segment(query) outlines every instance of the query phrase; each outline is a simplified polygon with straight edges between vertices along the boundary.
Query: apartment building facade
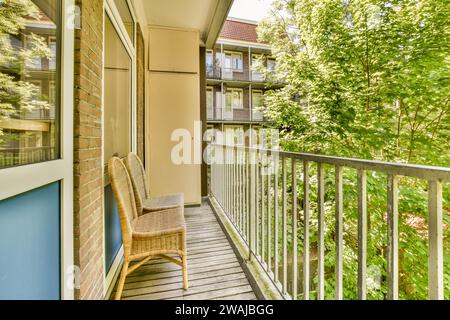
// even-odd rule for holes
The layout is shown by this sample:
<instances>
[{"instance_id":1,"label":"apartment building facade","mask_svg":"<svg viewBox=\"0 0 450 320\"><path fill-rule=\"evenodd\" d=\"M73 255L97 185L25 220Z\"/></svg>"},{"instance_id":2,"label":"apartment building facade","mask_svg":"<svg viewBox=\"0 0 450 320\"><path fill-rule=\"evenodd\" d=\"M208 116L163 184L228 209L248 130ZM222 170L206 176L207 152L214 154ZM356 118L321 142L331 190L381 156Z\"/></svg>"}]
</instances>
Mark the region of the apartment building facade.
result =
<instances>
[{"instance_id":1,"label":"apartment building facade","mask_svg":"<svg viewBox=\"0 0 450 320\"><path fill-rule=\"evenodd\" d=\"M224 132L224 139L238 145L248 144L258 138L259 129L265 127L268 123L263 113L264 103L264 95L266 91L279 88L283 85L273 80L270 76L277 66L269 45L258 41L257 30L257 22L232 18L228 18L213 49L207 50L206 55L206 78L207 86L206 90L207 100L206 104L208 128ZM247 134L249 129L253 129L254 135ZM266 69L266 72L261 72L261 67ZM255 136L252 140L251 136Z\"/></svg>"}]
</instances>

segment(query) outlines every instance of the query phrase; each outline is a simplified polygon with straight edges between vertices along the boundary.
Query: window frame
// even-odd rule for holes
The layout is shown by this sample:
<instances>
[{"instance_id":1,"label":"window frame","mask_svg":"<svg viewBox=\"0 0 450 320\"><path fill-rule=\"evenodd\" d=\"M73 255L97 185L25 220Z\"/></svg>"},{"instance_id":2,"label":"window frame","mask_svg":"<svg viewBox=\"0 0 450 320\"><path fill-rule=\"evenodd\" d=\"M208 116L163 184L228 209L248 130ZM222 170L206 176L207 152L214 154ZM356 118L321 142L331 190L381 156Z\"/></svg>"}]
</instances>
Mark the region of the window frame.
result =
<instances>
[{"instance_id":1,"label":"window frame","mask_svg":"<svg viewBox=\"0 0 450 320\"><path fill-rule=\"evenodd\" d=\"M227 130L232 130L233 134L233 146L244 146L245 144L245 130L243 125L226 125L224 126L225 140L225 144L229 145L227 140L229 131ZM235 143L236 141L236 131L241 131L241 133L242 143Z\"/></svg>"},{"instance_id":2,"label":"window frame","mask_svg":"<svg viewBox=\"0 0 450 320\"><path fill-rule=\"evenodd\" d=\"M127 4L133 19L134 25L134 39L130 39L129 35L123 22L114 0L104 0L103 28L105 27L106 19L109 18L127 52L131 59L131 124L130 128L131 132L131 152L136 152L137 148L137 116L136 95L137 81L136 77L137 67L136 63L137 59L136 52L137 30L137 18L135 13L135 9L131 1L127 0ZM103 267L105 279L103 289L103 293L107 296L109 291L111 291L123 258L123 244L117 254L109 270L107 268L105 259L103 259ZM110 183L104 157L104 127L103 125L102 154L103 182L103 189ZM103 252L106 252L106 237L103 237ZM102 95L102 106L104 103L104 84L103 82ZM102 207L104 220L106 213L104 204ZM105 236L106 230L105 223L103 226L103 233ZM102 114L102 123L104 123L104 114ZM102 65L102 71L104 76L104 65ZM102 202L104 203L105 199L103 193ZM103 38L103 48L104 46L104 36Z\"/></svg>"},{"instance_id":3,"label":"window frame","mask_svg":"<svg viewBox=\"0 0 450 320\"><path fill-rule=\"evenodd\" d=\"M214 109L214 87L210 86L207 86L206 89L206 96L207 94L206 100L206 104L207 110L213 111ZM212 98L212 102L211 106L208 106L208 94L210 91Z\"/></svg>"},{"instance_id":4,"label":"window frame","mask_svg":"<svg viewBox=\"0 0 450 320\"><path fill-rule=\"evenodd\" d=\"M57 50L60 61L58 70L59 76L55 79L61 83L56 92L56 99L60 101L58 113L59 157L54 160L0 169L0 185L8 185L8 188L0 188L0 201L16 196L55 182L60 182L60 257L60 292L62 300L74 300L73 280L74 282L73 238L73 127L73 90L74 84L73 80L74 70L74 28L66 21L73 21L74 0L61 0L58 15L60 19L59 37L60 41L59 50Z\"/></svg>"},{"instance_id":5,"label":"window frame","mask_svg":"<svg viewBox=\"0 0 450 320\"><path fill-rule=\"evenodd\" d=\"M234 109L240 110L244 108L244 92L243 88L227 88L225 94L227 96L230 91L232 95L231 98L231 106L230 110L236 110ZM234 98L233 96L235 92L239 92L240 94L240 104L236 107L234 104ZM227 107L227 103L226 103L226 107ZM225 99L225 101L226 101L226 97Z\"/></svg>"},{"instance_id":6,"label":"window frame","mask_svg":"<svg viewBox=\"0 0 450 320\"><path fill-rule=\"evenodd\" d=\"M274 72L275 72L276 68L276 59L274 57L270 56L269 55L266 59L266 67L267 71ZM274 67L271 71L269 68L269 61L273 61L274 63Z\"/></svg>"},{"instance_id":7,"label":"window frame","mask_svg":"<svg viewBox=\"0 0 450 320\"><path fill-rule=\"evenodd\" d=\"M244 64L243 53L238 51L229 51L227 50L223 52L224 56L224 68L234 72L243 72L244 70ZM241 68L235 68L234 61L234 60L236 56L239 56L239 58L241 62ZM228 54L231 58L231 68L225 68L227 57Z\"/></svg>"}]
</instances>

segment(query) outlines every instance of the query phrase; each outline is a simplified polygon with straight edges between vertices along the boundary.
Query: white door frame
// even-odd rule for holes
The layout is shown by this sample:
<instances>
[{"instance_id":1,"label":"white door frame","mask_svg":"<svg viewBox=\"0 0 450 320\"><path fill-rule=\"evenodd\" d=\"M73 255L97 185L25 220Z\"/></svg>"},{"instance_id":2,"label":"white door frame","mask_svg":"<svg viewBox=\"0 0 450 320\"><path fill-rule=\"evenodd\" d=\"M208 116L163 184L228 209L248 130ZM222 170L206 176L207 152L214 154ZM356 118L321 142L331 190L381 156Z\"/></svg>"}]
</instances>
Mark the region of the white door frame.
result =
<instances>
[{"instance_id":1,"label":"white door frame","mask_svg":"<svg viewBox=\"0 0 450 320\"><path fill-rule=\"evenodd\" d=\"M137 126L136 89L136 57L137 21L134 8L130 0L126 0L134 22L134 39L130 39L127 31L116 6L113 0L104 0L104 9L103 34L104 36L106 18L109 17L118 35L131 59L131 107L131 151L136 153L137 147L137 143L136 130ZM103 236L103 266L105 278L103 292L106 297L113 288L112 285L117 278L123 261L123 244L117 254L108 273L106 267L105 255L106 251L106 238ZM103 178L107 173L105 172L104 145L104 125L103 124L102 154L102 158ZM103 74L102 93L102 105L104 108L104 66L102 65ZM109 184L108 180L104 178L103 188ZM104 111L102 107L102 125L104 122ZM106 217L105 206L103 206L103 218ZM106 234L105 224L103 224L103 234ZM102 64L104 64L105 54L103 50L103 55ZM103 48L105 48L104 41L103 36ZM104 203L104 194L103 201Z\"/></svg>"}]
</instances>

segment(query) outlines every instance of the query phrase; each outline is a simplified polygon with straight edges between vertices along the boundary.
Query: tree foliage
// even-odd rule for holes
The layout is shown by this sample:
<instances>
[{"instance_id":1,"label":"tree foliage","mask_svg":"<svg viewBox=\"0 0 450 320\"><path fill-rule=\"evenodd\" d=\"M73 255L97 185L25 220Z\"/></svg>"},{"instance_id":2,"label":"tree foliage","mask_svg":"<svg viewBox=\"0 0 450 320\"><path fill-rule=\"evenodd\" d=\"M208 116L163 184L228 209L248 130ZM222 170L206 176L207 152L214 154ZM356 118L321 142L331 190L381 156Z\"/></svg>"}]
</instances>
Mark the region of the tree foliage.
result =
<instances>
[{"instance_id":1,"label":"tree foliage","mask_svg":"<svg viewBox=\"0 0 450 320\"><path fill-rule=\"evenodd\" d=\"M450 93L450 6L447 0L275 0L270 15L259 25L258 32L261 39L271 45L277 63L276 74L267 76L286 84L284 88L267 92L265 98L265 114L280 131L282 147L286 150L308 152L339 156L449 167ZM419 299L427 297L427 182L403 178L400 182L400 292L402 298ZM368 182L369 237L368 254L368 265L382 269L381 287L369 291L369 298L377 299L386 298L386 177L369 171ZM356 298L356 284L357 220L355 171L347 171L345 175L345 298ZM326 236L327 298L334 298L334 180L330 171L327 181L326 206L327 232ZM446 185L444 189L446 279L450 280L449 227L449 189ZM446 298L450 298L450 281L446 281ZM313 186L312 204L317 200Z\"/></svg>"},{"instance_id":2,"label":"tree foliage","mask_svg":"<svg viewBox=\"0 0 450 320\"><path fill-rule=\"evenodd\" d=\"M27 19L39 19L39 9L29 0L0 0L0 121L11 118L17 118L24 112L28 112L38 108L49 108L49 103L38 98L39 87L25 80L28 73L27 66L33 63L36 58L48 58L52 55L51 51L43 38L33 33L24 33L26 25ZM19 39L23 44L23 39L26 38L28 45L19 47L11 43L13 38ZM0 126L0 142L2 142L2 131Z\"/></svg>"}]
</instances>

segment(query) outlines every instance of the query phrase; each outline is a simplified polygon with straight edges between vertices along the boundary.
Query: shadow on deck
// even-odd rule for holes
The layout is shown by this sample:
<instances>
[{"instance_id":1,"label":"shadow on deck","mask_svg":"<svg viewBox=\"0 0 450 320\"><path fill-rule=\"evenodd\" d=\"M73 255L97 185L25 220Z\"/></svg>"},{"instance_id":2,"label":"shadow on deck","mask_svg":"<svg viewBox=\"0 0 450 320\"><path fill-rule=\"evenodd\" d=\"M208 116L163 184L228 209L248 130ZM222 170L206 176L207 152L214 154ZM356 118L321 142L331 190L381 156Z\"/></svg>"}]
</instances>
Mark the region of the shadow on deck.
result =
<instances>
[{"instance_id":1,"label":"shadow on deck","mask_svg":"<svg viewBox=\"0 0 450 320\"><path fill-rule=\"evenodd\" d=\"M123 293L121 299L136 300L158 300L162 299L183 300L257 300L253 290L248 281L228 240L220 226L209 204L204 202L201 207L191 208L186 208L185 212L188 234L187 240L188 258L189 290L183 290L181 268L173 263L169 263L163 260L153 260L141 267L127 277Z\"/></svg>"}]
</instances>

